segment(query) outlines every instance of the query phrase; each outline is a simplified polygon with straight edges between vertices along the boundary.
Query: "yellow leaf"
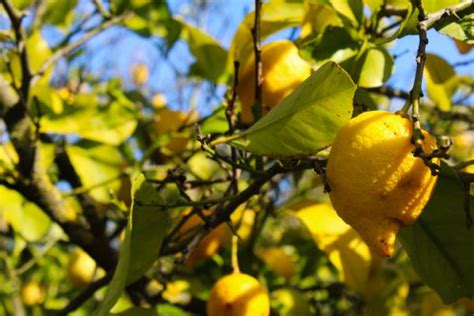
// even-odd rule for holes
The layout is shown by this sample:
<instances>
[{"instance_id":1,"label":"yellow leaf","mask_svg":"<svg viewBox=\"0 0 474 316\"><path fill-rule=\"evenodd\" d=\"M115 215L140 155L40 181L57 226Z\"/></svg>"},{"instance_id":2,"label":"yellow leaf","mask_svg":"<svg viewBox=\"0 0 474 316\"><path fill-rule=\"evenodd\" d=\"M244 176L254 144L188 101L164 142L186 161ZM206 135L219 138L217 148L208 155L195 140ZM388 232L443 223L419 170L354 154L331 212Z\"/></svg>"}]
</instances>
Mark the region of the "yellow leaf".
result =
<instances>
[{"instance_id":1,"label":"yellow leaf","mask_svg":"<svg viewBox=\"0 0 474 316\"><path fill-rule=\"evenodd\" d=\"M319 248L327 254L332 264L339 270L340 278L344 282L351 288L360 293L364 293L369 274L372 258L369 248L362 240L358 234L338 216L334 209L328 204L320 203L322 204L315 204L304 207L296 212L296 216L304 223L312 235Z\"/></svg>"},{"instance_id":2,"label":"yellow leaf","mask_svg":"<svg viewBox=\"0 0 474 316\"><path fill-rule=\"evenodd\" d=\"M299 25L303 19L304 13L303 3L299 3L282 0L271 0L262 5L261 14L261 38L262 40L274 33L285 28ZM234 60L243 61L247 60L248 55L252 53L253 45L251 30L254 24L254 12L252 12L243 19L235 34L229 50L229 56L231 64Z\"/></svg>"},{"instance_id":3,"label":"yellow leaf","mask_svg":"<svg viewBox=\"0 0 474 316\"><path fill-rule=\"evenodd\" d=\"M330 6L326 4L305 2L305 12L302 24L301 31L301 37L303 38L310 35L323 33L327 26L342 26L342 22L334 9Z\"/></svg>"},{"instance_id":4,"label":"yellow leaf","mask_svg":"<svg viewBox=\"0 0 474 316\"><path fill-rule=\"evenodd\" d=\"M445 111L449 111L452 106L451 100L459 85L459 78L450 64L440 57L432 54L427 54L424 72L428 95L435 103L440 110Z\"/></svg>"},{"instance_id":5,"label":"yellow leaf","mask_svg":"<svg viewBox=\"0 0 474 316\"><path fill-rule=\"evenodd\" d=\"M435 292L431 292L423 296L421 303L421 316L455 316L456 313L451 306L444 304L439 296Z\"/></svg>"}]
</instances>

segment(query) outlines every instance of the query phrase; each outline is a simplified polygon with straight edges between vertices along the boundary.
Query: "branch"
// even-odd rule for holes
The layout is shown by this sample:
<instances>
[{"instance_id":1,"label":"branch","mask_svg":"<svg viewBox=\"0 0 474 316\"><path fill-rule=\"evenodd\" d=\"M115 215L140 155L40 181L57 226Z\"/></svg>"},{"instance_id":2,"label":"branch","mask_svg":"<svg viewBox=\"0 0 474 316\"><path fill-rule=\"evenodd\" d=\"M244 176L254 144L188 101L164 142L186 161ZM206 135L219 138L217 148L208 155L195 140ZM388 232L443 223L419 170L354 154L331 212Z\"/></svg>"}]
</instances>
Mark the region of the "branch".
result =
<instances>
[{"instance_id":1,"label":"branch","mask_svg":"<svg viewBox=\"0 0 474 316\"><path fill-rule=\"evenodd\" d=\"M93 296L95 292L104 286L108 284L108 282L112 279L113 273L110 273L98 280L90 284L76 297L69 302L63 309L59 310L50 310L51 315L59 316L66 315L74 311L84 304L88 300Z\"/></svg>"},{"instance_id":2,"label":"branch","mask_svg":"<svg viewBox=\"0 0 474 316\"><path fill-rule=\"evenodd\" d=\"M48 4L46 0L39 0L38 2L37 0L36 8L34 11L34 12L31 25L30 32L35 30L39 28L40 27L41 19L45 12Z\"/></svg>"},{"instance_id":3,"label":"branch","mask_svg":"<svg viewBox=\"0 0 474 316\"><path fill-rule=\"evenodd\" d=\"M165 247L160 250L160 255L167 255L176 253L184 250L188 248L190 244L195 245L208 233L216 227L230 220L230 217L237 207L248 200L253 196L259 194L262 187L275 176L279 174L285 174L291 172L312 169L314 169L315 160L309 159L308 160L292 161L288 161L284 164L280 162L276 162L273 166L264 171L244 190L237 195L230 198L227 204L220 208L216 209L213 215L209 216L202 227L193 238L184 240L173 247ZM323 161L319 160L317 161L320 163Z\"/></svg>"},{"instance_id":4,"label":"branch","mask_svg":"<svg viewBox=\"0 0 474 316\"><path fill-rule=\"evenodd\" d=\"M9 0L1 0L14 30L21 61L22 76L22 85L19 99L16 104L8 108L3 118L5 122L12 143L19 157L17 168L19 176L13 187L27 199L37 205L55 222L61 227L68 236L69 240L82 248L102 267L106 270L114 270L117 260L117 252L109 245L108 241L104 235L96 235L90 231L87 225L79 221L70 220L62 194L50 179L49 176L40 163L39 151L37 149L37 140L28 109L28 93L33 79L30 71L27 51L25 43L25 34L21 24L21 16L11 4ZM5 100L9 98L1 97L0 109L6 108Z\"/></svg>"},{"instance_id":5,"label":"branch","mask_svg":"<svg viewBox=\"0 0 474 316\"><path fill-rule=\"evenodd\" d=\"M262 90L263 76L262 72L261 51L260 35L261 31L260 28L260 24L261 8L262 4L261 0L255 0L255 4L254 25L251 31L252 33L254 50L255 60L255 104L252 108L253 113L255 122L259 120L261 116L262 112Z\"/></svg>"},{"instance_id":6,"label":"branch","mask_svg":"<svg viewBox=\"0 0 474 316\"><path fill-rule=\"evenodd\" d=\"M117 16L106 21L98 26L91 29L84 34L81 38L74 42L64 47L57 50L50 58L45 61L36 74L34 74L31 80L33 84L46 72L48 68L60 59L65 56L69 54L76 49L104 30L112 26L120 23L131 15L127 12L127 13Z\"/></svg>"},{"instance_id":7,"label":"branch","mask_svg":"<svg viewBox=\"0 0 474 316\"><path fill-rule=\"evenodd\" d=\"M4 7L11 22L13 30L15 34L16 45L20 57L22 74L22 83L20 93L21 102L25 107L27 102L28 98L30 83L31 76L32 76L26 49L26 34L21 24L23 19L24 15L20 14L12 4L9 0L0 0Z\"/></svg>"},{"instance_id":8,"label":"branch","mask_svg":"<svg viewBox=\"0 0 474 316\"><path fill-rule=\"evenodd\" d=\"M416 60L417 64L413 86L410 92L410 97L401 111L404 115L412 105L413 132L412 141L415 144L414 155L422 158L425 163L431 170L433 175L437 174L439 170L439 166L431 161L435 157L446 158L448 153L442 151L436 151L432 154L428 154L423 151L422 141L424 138L421 127L419 111L420 105L420 100L422 96L422 84L423 74L426 58L426 46L428 43L427 32L429 28L446 16L456 15L456 13L470 7L474 0L465 1L458 4L438 11L431 14L427 15L425 11L421 0L416 0L416 6L419 12L418 19L418 28L419 42Z\"/></svg>"},{"instance_id":9,"label":"branch","mask_svg":"<svg viewBox=\"0 0 474 316\"><path fill-rule=\"evenodd\" d=\"M382 86L380 87L370 88L366 88L367 91L385 95L386 96L390 98L398 98L407 100L410 99L410 93L402 90L395 89L391 87L386 86Z\"/></svg>"},{"instance_id":10,"label":"branch","mask_svg":"<svg viewBox=\"0 0 474 316\"><path fill-rule=\"evenodd\" d=\"M94 3L97 9L102 16L106 19L110 19L111 15L110 13L105 7L102 1L103 0L93 0Z\"/></svg>"}]
</instances>

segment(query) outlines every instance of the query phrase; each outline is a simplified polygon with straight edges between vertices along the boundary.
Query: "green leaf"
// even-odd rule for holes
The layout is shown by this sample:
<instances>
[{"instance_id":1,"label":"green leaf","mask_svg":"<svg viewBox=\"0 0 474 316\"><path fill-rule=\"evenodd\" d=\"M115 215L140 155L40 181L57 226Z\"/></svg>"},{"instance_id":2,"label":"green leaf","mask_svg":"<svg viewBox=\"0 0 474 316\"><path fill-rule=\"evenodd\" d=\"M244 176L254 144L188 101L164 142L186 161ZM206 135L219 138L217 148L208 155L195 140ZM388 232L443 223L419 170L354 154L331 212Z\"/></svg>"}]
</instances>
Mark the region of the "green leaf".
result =
<instances>
[{"instance_id":1,"label":"green leaf","mask_svg":"<svg viewBox=\"0 0 474 316\"><path fill-rule=\"evenodd\" d=\"M31 34L28 38L26 42L26 46L28 54L28 58L31 71L34 73L38 71L43 64L52 54L48 44L42 36L40 31L38 30Z\"/></svg>"},{"instance_id":2,"label":"green leaf","mask_svg":"<svg viewBox=\"0 0 474 316\"><path fill-rule=\"evenodd\" d=\"M463 1L461 0L422 0L422 3L423 7L427 14L433 13L440 10L457 4Z\"/></svg>"},{"instance_id":3,"label":"green leaf","mask_svg":"<svg viewBox=\"0 0 474 316\"><path fill-rule=\"evenodd\" d=\"M357 27L362 23L363 15L363 5L361 0L329 0L329 2L339 14L341 18L347 26Z\"/></svg>"},{"instance_id":4,"label":"green leaf","mask_svg":"<svg viewBox=\"0 0 474 316\"><path fill-rule=\"evenodd\" d=\"M442 58L433 54L427 54L425 64L424 73L426 80L426 86L428 95L434 102L441 111L449 111L452 106L451 100L459 85L460 79L450 64Z\"/></svg>"},{"instance_id":5,"label":"green leaf","mask_svg":"<svg viewBox=\"0 0 474 316\"><path fill-rule=\"evenodd\" d=\"M303 0L270 0L262 5L261 12L261 38L262 40L272 34L289 27L299 26L303 20L304 14ZM230 64L235 60L236 61L244 62L253 51L253 42L251 30L254 24L254 11L245 17L239 26L232 41L229 51Z\"/></svg>"},{"instance_id":6,"label":"green leaf","mask_svg":"<svg viewBox=\"0 0 474 316\"><path fill-rule=\"evenodd\" d=\"M393 35L400 37L411 34L418 34L418 9L413 5L412 1L408 1L408 12L400 27L399 31ZM422 3L426 13L429 14L451 6L457 4L461 2L461 0L423 0ZM446 20L453 21L457 20L457 17L453 17L448 19L444 18ZM390 41L394 39L394 37L391 37Z\"/></svg>"},{"instance_id":7,"label":"green leaf","mask_svg":"<svg viewBox=\"0 0 474 316\"><path fill-rule=\"evenodd\" d=\"M223 107L217 111L210 117L208 119L204 120L200 126L201 130L203 134L214 133L225 133L228 129L228 124L227 120L225 116L225 108Z\"/></svg>"},{"instance_id":8,"label":"green leaf","mask_svg":"<svg viewBox=\"0 0 474 316\"><path fill-rule=\"evenodd\" d=\"M179 307L175 305L169 304L159 304L157 308L159 315L174 316L190 316L191 314L185 311Z\"/></svg>"},{"instance_id":9,"label":"green leaf","mask_svg":"<svg viewBox=\"0 0 474 316\"><path fill-rule=\"evenodd\" d=\"M121 247L119 261L107 293L95 315L100 316L109 315L110 310L119 298L125 286L139 279L151 266L158 257L161 244L166 234L169 221L169 216L166 211L158 209L152 205L162 201L153 186L147 183L143 175L139 175L132 183L132 194L133 198L129 220L124 240Z\"/></svg>"},{"instance_id":10,"label":"green leaf","mask_svg":"<svg viewBox=\"0 0 474 316\"><path fill-rule=\"evenodd\" d=\"M110 316L154 316L158 315L155 310L146 308L134 307L133 307L119 313L111 313Z\"/></svg>"},{"instance_id":11,"label":"green leaf","mask_svg":"<svg viewBox=\"0 0 474 316\"><path fill-rule=\"evenodd\" d=\"M451 16L442 20L442 23L436 25L436 28L438 31L455 39L466 42L469 44L474 45L474 27L473 29L474 21L474 6L472 6L467 10L463 16L461 13L458 15L460 18L453 16Z\"/></svg>"},{"instance_id":12,"label":"green leaf","mask_svg":"<svg viewBox=\"0 0 474 316\"><path fill-rule=\"evenodd\" d=\"M389 1L383 0L365 0L364 2L368 5L371 10L372 14L375 13L376 13L381 9L384 4L385 3Z\"/></svg>"},{"instance_id":13,"label":"green leaf","mask_svg":"<svg viewBox=\"0 0 474 316\"><path fill-rule=\"evenodd\" d=\"M390 78L394 64L393 56L384 48L380 46L374 46L367 49L358 57L354 64L352 72L354 80L359 86L364 88L379 87Z\"/></svg>"},{"instance_id":14,"label":"green leaf","mask_svg":"<svg viewBox=\"0 0 474 316\"><path fill-rule=\"evenodd\" d=\"M48 86L44 84L36 84L31 90L30 94L30 98L36 101L29 101L34 102L38 101L39 103L41 113L36 113L38 109L34 103L32 108L33 112L36 116L44 115L47 113L53 113L58 114L63 111L63 103L61 98L55 90Z\"/></svg>"},{"instance_id":15,"label":"green leaf","mask_svg":"<svg viewBox=\"0 0 474 316\"><path fill-rule=\"evenodd\" d=\"M66 146L66 151L72 164L82 183L84 189L88 189L91 196L96 200L100 202L106 203L110 202L110 191L117 193L120 187L120 177L124 163L122 156L117 148L112 146L84 141L78 144L71 146Z\"/></svg>"},{"instance_id":16,"label":"green leaf","mask_svg":"<svg viewBox=\"0 0 474 316\"><path fill-rule=\"evenodd\" d=\"M328 62L307 79L286 98L266 115L246 131L235 136L230 145L261 155L284 157L296 157L314 154L331 144L337 132L351 117L353 106L353 98L356 87L347 73L334 62Z\"/></svg>"},{"instance_id":17,"label":"green leaf","mask_svg":"<svg viewBox=\"0 0 474 316\"><path fill-rule=\"evenodd\" d=\"M29 7L33 2L33 0L13 0L12 3L16 9L17 8L19 10L23 10Z\"/></svg>"},{"instance_id":18,"label":"green leaf","mask_svg":"<svg viewBox=\"0 0 474 316\"><path fill-rule=\"evenodd\" d=\"M331 5L322 3L316 0L311 1L305 1L305 12L301 28L301 37L304 38L308 36L322 34L328 26L335 26L342 27L343 24L338 14L335 10Z\"/></svg>"},{"instance_id":19,"label":"green leaf","mask_svg":"<svg viewBox=\"0 0 474 316\"><path fill-rule=\"evenodd\" d=\"M52 24L59 27L59 29L64 30L73 22L74 14L74 8L76 7L78 0L70 0L66 1L50 1L43 16L43 21L48 24Z\"/></svg>"},{"instance_id":20,"label":"green leaf","mask_svg":"<svg viewBox=\"0 0 474 316\"><path fill-rule=\"evenodd\" d=\"M216 83L221 82L225 82L225 78L227 63L227 51L220 45L218 41L198 28L194 27L184 22L181 22L182 28L181 37L189 44L189 48L191 52L196 59L196 62L191 67L191 74L196 75L205 79L208 79Z\"/></svg>"},{"instance_id":21,"label":"green leaf","mask_svg":"<svg viewBox=\"0 0 474 316\"><path fill-rule=\"evenodd\" d=\"M166 1L132 0L113 0L111 3L112 12L121 13L125 11L136 13L124 22L124 25L142 36L150 37L155 35L166 39L167 47L168 52L179 38L181 31L181 24L173 18Z\"/></svg>"},{"instance_id":22,"label":"green leaf","mask_svg":"<svg viewBox=\"0 0 474 316\"><path fill-rule=\"evenodd\" d=\"M18 192L8 189L4 186L0 186L0 217L4 218L9 223L10 223L15 231L28 241L39 241L49 230L51 225L51 221L45 213L34 204L28 201Z\"/></svg>"},{"instance_id":23,"label":"green leaf","mask_svg":"<svg viewBox=\"0 0 474 316\"><path fill-rule=\"evenodd\" d=\"M458 299L462 297L474 297L474 275L472 271L474 264L474 229L466 229L466 220L463 205L464 200L463 185L455 172L447 165L443 164L436 188L430 201L416 223L400 230L399 237L411 260L416 271L427 285L433 288L441 297L446 304L454 303ZM471 195L471 206L474 201Z\"/></svg>"},{"instance_id":24,"label":"green leaf","mask_svg":"<svg viewBox=\"0 0 474 316\"><path fill-rule=\"evenodd\" d=\"M136 116L137 112L133 104L120 92L121 98L114 95L111 102L106 105L99 105L95 95L79 95L74 97L74 104L70 105L65 105L64 109L60 114L53 113L49 113L41 118L41 131L46 133L71 134L75 134L83 138L112 145L116 145L120 144L130 137L137 125Z\"/></svg>"},{"instance_id":25,"label":"green leaf","mask_svg":"<svg viewBox=\"0 0 474 316\"><path fill-rule=\"evenodd\" d=\"M339 63L347 61L354 57L357 53L361 44L352 38L347 29L340 27L327 27L323 33L315 36L309 36L302 41L300 45L300 50L301 56L316 65L321 65L330 60Z\"/></svg>"}]
</instances>

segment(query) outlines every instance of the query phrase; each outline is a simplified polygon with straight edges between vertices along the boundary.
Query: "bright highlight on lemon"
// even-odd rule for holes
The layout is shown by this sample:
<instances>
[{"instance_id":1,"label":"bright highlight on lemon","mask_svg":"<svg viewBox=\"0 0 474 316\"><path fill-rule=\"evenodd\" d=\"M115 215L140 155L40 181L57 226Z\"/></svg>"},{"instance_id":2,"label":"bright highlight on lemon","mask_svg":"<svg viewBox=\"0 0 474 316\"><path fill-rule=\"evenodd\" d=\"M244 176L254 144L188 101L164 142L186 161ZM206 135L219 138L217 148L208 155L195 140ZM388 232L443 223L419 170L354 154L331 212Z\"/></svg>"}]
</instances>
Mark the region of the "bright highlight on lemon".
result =
<instances>
[{"instance_id":1,"label":"bright highlight on lemon","mask_svg":"<svg viewBox=\"0 0 474 316\"><path fill-rule=\"evenodd\" d=\"M207 316L268 316L270 313L270 302L268 294L257 279L249 275L241 273L233 273L219 279L212 288L210 296L207 303Z\"/></svg>"},{"instance_id":2,"label":"bright highlight on lemon","mask_svg":"<svg viewBox=\"0 0 474 316\"><path fill-rule=\"evenodd\" d=\"M401 226L414 223L429 200L434 189L437 177L432 176L430 170L421 159L413 156L412 151L414 147L410 140L414 126L410 120L399 115L382 111L370 111L362 114L350 120L338 133L334 142L328 159L327 176L331 189L330 198L335 209L340 217L357 231L373 251L382 256L389 256L393 253L396 234ZM433 152L436 142L432 136L423 130L425 138L422 145L425 152Z\"/></svg>"},{"instance_id":3,"label":"bright highlight on lemon","mask_svg":"<svg viewBox=\"0 0 474 316\"><path fill-rule=\"evenodd\" d=\"M262 115L264 115L280 102L311 74L311 68L309 64L299 56L298 49L291 41L285 40L279 40L263 46L261 50L262 72L263 76L262 91ZM255 57L252 55L243 66L239 74L239 83L237 91L242 106L241 113L241 121L245 124L253 124L254 118L252 108L255 102Z\"/></svg>"}]
</instances>

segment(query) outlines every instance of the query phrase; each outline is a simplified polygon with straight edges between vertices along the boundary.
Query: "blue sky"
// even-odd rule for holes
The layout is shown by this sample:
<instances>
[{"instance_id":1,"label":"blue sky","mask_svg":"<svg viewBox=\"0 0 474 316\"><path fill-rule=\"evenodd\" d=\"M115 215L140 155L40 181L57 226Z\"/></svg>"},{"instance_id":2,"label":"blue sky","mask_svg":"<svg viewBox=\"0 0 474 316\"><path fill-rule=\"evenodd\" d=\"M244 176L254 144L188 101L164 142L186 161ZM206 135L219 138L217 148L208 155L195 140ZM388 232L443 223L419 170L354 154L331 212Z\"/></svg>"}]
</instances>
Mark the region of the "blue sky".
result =
<instances>
[{"instance_id":1,"label":"blue sky","mask_svg":"<svg viewBox=\"0 0 474 316\"><path fill-rule=\"evenodd\" d=\"M87 54L78 62L87 68L92 74L103 79L119 76L124 79L125 89L134 88L129 75L132 66L141 63L147 64L151 71L150 80L143 90L150 96L156 92L164 93L173 108L187 109L191 103L195 103L202 113L208 112L216 105L222 101L222 96L225 91L225 87L220 87L215 95L209 95L212 88L209 84L198 84L191 81L186 77L187 70L194 60L193 56L189 53L187 45L181 41L177 43L165 60L157 48L164 43L161 39L151 39L138 36L131 32L118 27L114 27L95 38L86 45ZM235 31L243 17L253 9L254 0L216 0L208 1L206 15L201 12L190 0L173 0L168 2L173 14L184 17L187 22L200 27L219 41L225 48L229 47ZM396 60L393 74L387 85L408 91L411 86L416 65L415 59L418 42L418 36L407 36L397 41L390 49L394 54L399 56ZM431 30L429 34L429 44L426 51L439 55L452 63L461 61L474 59L474 51L466 55L461 55L450 38ZM49 28L44 34L51 44L61 38L62 34L53 28ZM95 10L91 0L80 0L80 11L87 14ZM467 67L458 67L457 72L474 76L474 69L472 65ZM289 36L288 30L280 33L270 39ZM0 28L5 28L5 23L0 20Z\"/></svg>"}]
</instances>

